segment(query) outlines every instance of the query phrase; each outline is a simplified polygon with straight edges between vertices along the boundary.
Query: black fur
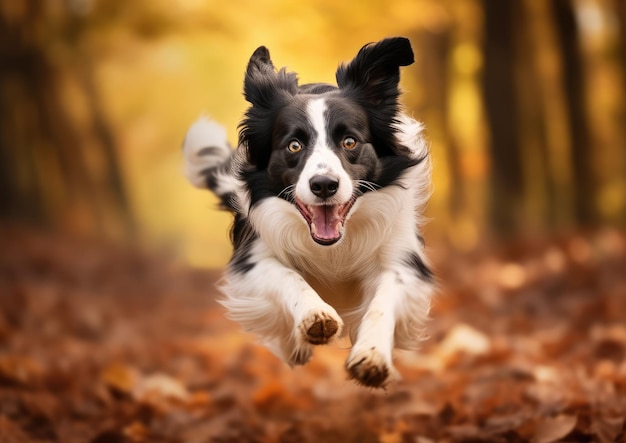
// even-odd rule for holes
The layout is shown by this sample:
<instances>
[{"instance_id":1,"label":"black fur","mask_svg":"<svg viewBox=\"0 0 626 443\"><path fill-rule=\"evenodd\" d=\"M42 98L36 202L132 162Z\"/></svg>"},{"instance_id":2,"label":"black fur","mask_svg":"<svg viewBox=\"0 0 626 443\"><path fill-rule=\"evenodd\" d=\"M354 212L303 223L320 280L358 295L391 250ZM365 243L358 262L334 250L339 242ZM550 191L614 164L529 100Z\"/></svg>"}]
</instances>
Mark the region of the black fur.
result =
<instances>
[{"instance_id":1,"label":"black fur","mask_svg":"<svg viewBox=\"0 0 626 443\"><path fill-rule=\"evenodd\" d=\"M351 176L374 183L376 187L392 186L403 172L421 161L406 156L406 149L397 143L393 121L399 110L399 68L413 63L413 54L409 41L404 38L390 38L375 44L365 45L350 63L339 67L336 74L339 87L318 83L298 86L297 76L282 69L276 72L267 48L261 46L253 54L248 65L244 82L244 96L251 104L240 126L240 144L246 147L248 160L253 168L243 173L242 179L247 183L253 205L264 198L279 195L289 200L289 193L280 194L289 185L294 183L308 157L306 151L297 156L291 155L285 149L290 140L296 139L306 147L314 145L316 134L308 124L306 105L311 98L317 96L326 98L328 131L345 168ZM341 149L338 144L347 133L359 139L359 148L349 152ZM369 192L372 187L360 186L360 192Z\"/></svg>"},{"instance_id":2,"label":"black fur","mask_svg":"<svg viewBox=\"0 0 626 443\"><path fill-rule=\"evenodd\" d=\"M426 265L419 255L415 253L411 253L405 260L406 264L415 271L415 272L420 279L431 284L434 280L434 275L430 268Z\"/></svg>"}]
</instances>

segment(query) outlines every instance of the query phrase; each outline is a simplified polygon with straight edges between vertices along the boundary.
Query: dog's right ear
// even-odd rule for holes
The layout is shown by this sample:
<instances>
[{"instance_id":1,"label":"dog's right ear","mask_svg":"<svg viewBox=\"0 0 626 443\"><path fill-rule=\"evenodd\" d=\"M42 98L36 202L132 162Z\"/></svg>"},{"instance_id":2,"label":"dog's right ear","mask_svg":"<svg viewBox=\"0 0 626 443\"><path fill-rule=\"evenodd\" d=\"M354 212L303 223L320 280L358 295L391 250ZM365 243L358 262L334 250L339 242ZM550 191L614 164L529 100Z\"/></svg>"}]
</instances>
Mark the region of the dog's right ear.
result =
<instances>
[{"instance_id":1,"label":"dog's right ear","mask_svg":"<svg viewBox=\"0 0 626 443\"><path fill-rule=\"evenodd\" d=\"M244 96L251 105L246 112L244 120L240 123L240 144L246 147L248 161L259 169L267 168L272 149L272 128L277 112L291 97L297 93L298 81L296 74L283 69L276 71L267 48L262 45L253 52L247 67L244 82Z\"/></svg>"},{"instance_id":2,"label":"dog's right ear","mask_svg":"<svg viewBox=\"0 0 626 443\"><path fill-rule=\"evenodd\" d=\"M250 59L247 67L244 82L244 98L254 106L259 106L263 108L270 108L275 104L274 100L285 94L293 95L297 92L298 82L296 74L291 72L287 72L284 68L277 72L271 60L269 51L264 45L255 50Z\"/></svg>"}]
</instances>

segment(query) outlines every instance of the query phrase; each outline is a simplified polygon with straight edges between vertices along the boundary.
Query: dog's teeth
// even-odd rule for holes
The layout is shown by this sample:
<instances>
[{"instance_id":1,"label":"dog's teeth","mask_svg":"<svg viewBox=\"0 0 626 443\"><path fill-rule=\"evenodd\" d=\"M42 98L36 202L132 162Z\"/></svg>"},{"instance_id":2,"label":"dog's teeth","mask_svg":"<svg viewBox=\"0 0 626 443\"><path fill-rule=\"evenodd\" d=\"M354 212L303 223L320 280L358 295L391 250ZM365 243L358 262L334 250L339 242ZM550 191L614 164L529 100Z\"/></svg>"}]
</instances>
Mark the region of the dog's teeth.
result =
<instances>
[{"instance_id":1,"label":"dog's teeth","mask_svg":"<svg viewBox=\"0 0 626 443\"><path fill-rule=\"evenodd\" d=\"M317 228L315 224L316 223L311 223L310 229L312 234L315 235L317 234Z\"/></svg>"},{"instance_id":2,"label":"dog's teeth","mask_svg":"<svg viewBox=\"0 0 626 443\"><path fill-rule=\"evenodd\" d=\"M342 222L338 222L336 226L335 225L335 229L338 235L343 235L344 230L344 226Z\"/></svg>"}]
</instances>

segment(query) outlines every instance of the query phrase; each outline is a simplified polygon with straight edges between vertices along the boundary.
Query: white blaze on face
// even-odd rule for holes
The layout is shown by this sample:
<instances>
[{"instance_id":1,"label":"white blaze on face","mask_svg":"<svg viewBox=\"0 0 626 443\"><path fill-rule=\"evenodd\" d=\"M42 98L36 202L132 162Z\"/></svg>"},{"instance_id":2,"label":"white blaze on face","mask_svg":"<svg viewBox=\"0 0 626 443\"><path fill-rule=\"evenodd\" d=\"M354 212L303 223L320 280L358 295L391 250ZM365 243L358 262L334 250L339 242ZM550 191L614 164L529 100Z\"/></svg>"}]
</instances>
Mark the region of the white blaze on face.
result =
<instances>
[{"instance_id":1,"label":"white blaze on face","mask_svg":"<svg viewBox=\"0 0 626 443\"><path fill-rule=\"evenodd\" d=\"M307 112L310 122L316 133L315 144L312 148L312 152L307 160L296 185L295 192L296 196L306 205L317 205L321 204L334 205L343 205L351 199L353 192L351 179L344 169L339 158L331 148L326 126L325 113L327 107L324 99L314 99L309 102ZM310 188L310 179L318 175L324 175L339 181L339 185L336 194L323 203L312 192Z\"/></svg>"}]
</instances>

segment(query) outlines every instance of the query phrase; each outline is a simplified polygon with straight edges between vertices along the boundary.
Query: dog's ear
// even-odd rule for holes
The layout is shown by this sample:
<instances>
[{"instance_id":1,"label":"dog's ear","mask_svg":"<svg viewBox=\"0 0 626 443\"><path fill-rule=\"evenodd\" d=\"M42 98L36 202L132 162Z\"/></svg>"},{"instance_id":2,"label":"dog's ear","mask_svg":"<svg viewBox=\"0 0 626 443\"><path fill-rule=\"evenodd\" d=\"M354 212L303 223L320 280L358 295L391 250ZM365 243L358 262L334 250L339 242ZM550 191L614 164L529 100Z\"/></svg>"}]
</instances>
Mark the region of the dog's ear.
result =
<instances>
[{"instance_id":1,"label":"dog's ear","mask_svg":"<svg viewBox=\"0 0 626 443\"><path fill-rule=\"evenodd\" d=\"M387 38L375 44L369 44L362 47L356 57L346 65L341 65L338 69L336 75L338 86L342 89L354 90L363 98L373 105L379 105L396 101L399 94L398 87L400 76L399 66L408 66L414 62L414 55L409 40L401 37Z\"/></svg>"},{"instance_id":2,"label":"dog's ear","mask_svg":"<svg viewBox=\"0 0 626 443\"><path fill-rule=\"evenodd\" d=\"M250 59L247 68L244 81L244 97L254 106L269 107L272 105L276 95L282 94L286 93L292 95L296 93L298 84L296 75L283 69L277 72L270 58L269 50L266 47L262 46L255 50Z\"/></svg>"},{"instance_id":3,"label":"dog's ear","mask_svg":"<svg viewBox=\"0 0 626 443\"><path fill-rule=\"evenodd\" d=\"M246 146L248 161L259 169L267 167L272 149L271 145L272 127L277 110L291 97L297 93L298 81L296 74L282 69L277 72L270 58L270 53L266 47L262 46L255 50L250 59L246 71L244 82L244 96L251 105L247 111L244 119L240 125L240 144Z\"/></svg>"},{"instance_id":4,"label":"dog's ear","mask_svg":"<svg viewBox=\"0 0 626 443\"><path fill-rule=\"evenodd\" d=\"M377 43L364 45L352 61L339 67L336 74L337 83L341 91L365 108L368 114L374 139L374 146L379 156L393 155L399 153L393 142L393 126L399 110L398 98L400 94L399 85L401 66L408 66L414 62L414 55L409 40L400 36L383 40Z\"/></svg>"}]
</instances>

